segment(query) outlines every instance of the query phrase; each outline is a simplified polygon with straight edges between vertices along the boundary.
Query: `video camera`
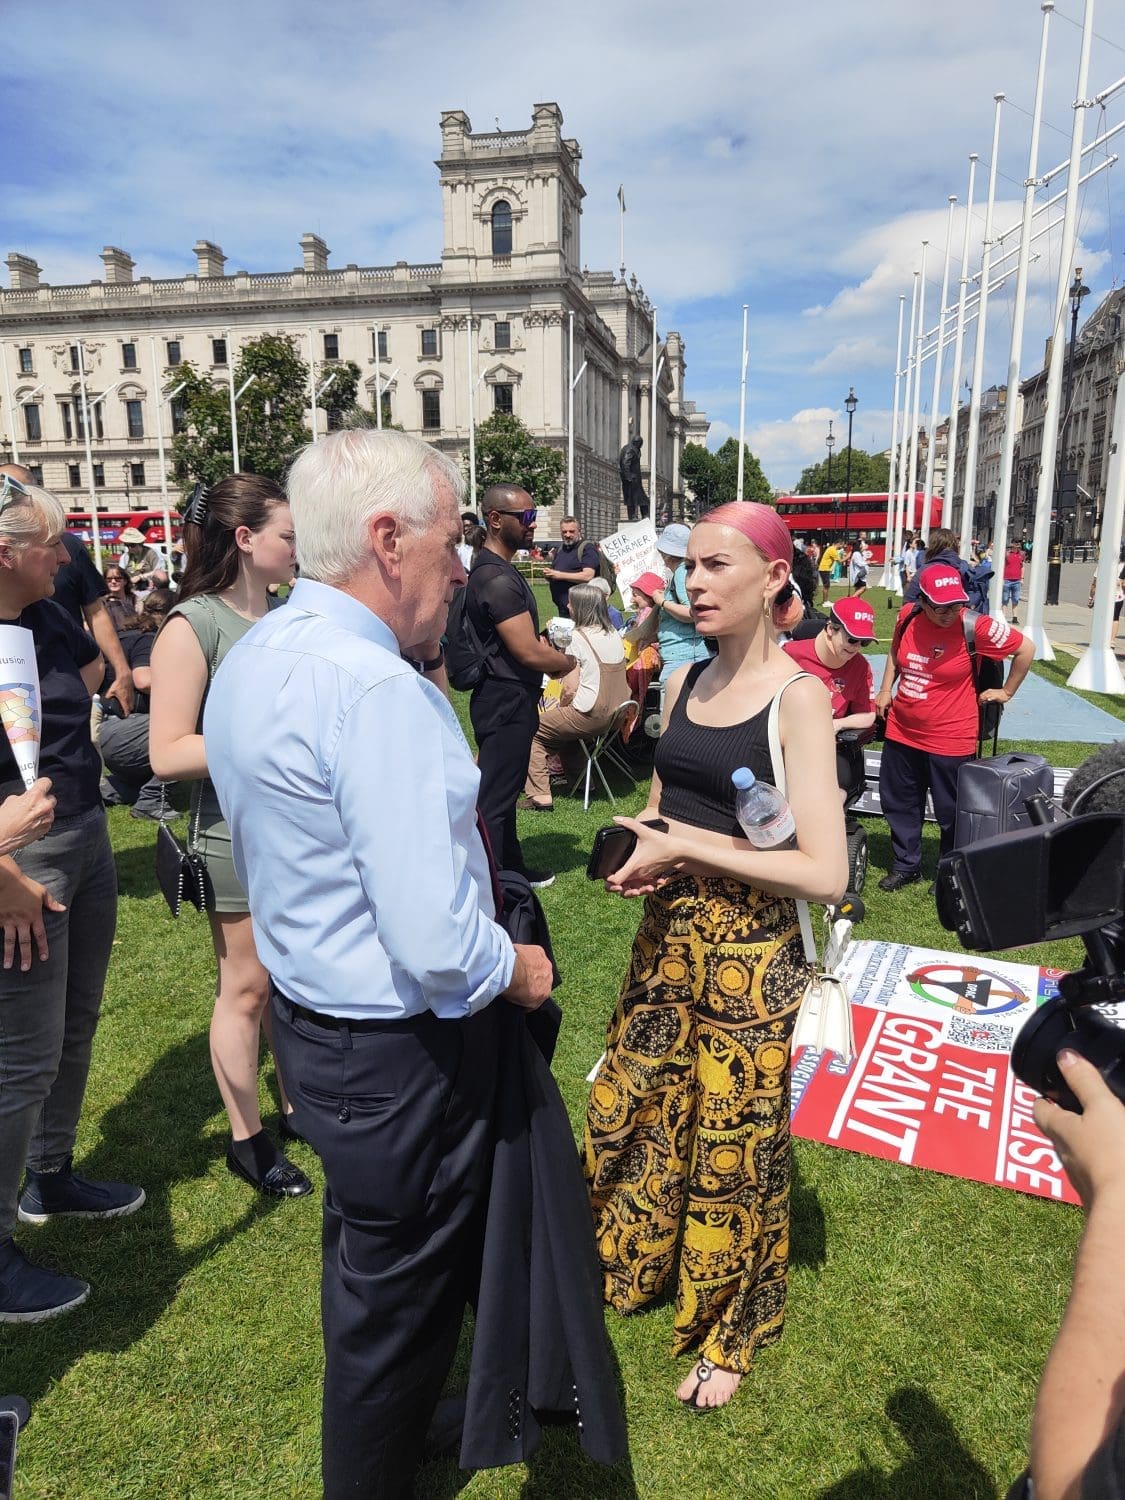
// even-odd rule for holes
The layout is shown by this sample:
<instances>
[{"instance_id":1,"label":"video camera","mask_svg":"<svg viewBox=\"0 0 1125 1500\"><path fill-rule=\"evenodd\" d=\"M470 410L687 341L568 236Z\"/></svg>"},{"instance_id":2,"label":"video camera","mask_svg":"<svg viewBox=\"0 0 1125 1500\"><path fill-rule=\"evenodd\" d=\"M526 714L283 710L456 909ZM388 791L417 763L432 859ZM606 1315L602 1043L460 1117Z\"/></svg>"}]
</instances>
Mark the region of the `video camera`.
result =
<instances>
[{"instance_id":1,"label":"video camera","mask_svg":"<svg viewBox=\"0 0 1125 1500\"><path fill-rule=\"evenodd\" d=\"M955 931L965 949L1000 950L1079 935L1087 952L1086 965L1062 977L1059 996L1045 1003L1023 1026L1013 1046L1012 1067L1020 1080L1063 1107L1081 1113L1080 1104L1062 1078L1055 1058L1063 1047L1071 1048L1096 1066L1118 1098L1125 1102L1125 1031L1096 1010L1096 1006L1125 1000L1125 812L1097 812L1049 821L1055 809L1041 793L1025 803L1033 825L955 850L940 860L935 891L939 918L946 930Z\"/></svg>"}]
</instances>

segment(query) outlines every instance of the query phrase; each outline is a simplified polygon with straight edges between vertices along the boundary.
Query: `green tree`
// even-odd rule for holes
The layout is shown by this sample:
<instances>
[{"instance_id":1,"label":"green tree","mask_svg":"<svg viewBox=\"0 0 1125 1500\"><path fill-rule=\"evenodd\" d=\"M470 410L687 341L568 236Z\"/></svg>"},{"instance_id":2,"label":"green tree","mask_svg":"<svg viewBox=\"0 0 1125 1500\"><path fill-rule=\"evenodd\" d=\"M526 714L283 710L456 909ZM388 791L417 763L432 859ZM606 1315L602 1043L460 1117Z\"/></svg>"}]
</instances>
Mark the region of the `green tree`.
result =
<instances>
[{"instance_id":1,"label":"green tree","mask_svg":"<svg viewBox=\"0 0 1125 1500\"><path fill-rule=\"evenodd\" d=\"M830 485L827 460L808 466L802 472L794 493L801 495L834 494L845 494L847 490L848 452L847 448L833 456ZM851 493L886 493L889 488L889 462L886 454L873 454L853 448L851 467Z\"/></svg>"},{"instance_id":2,"label":"green tree","mask_svg":"<svg viewBox=\"0 0 1125 1500\"><path fill-rule=\"evenodd\" d=\"M476 485L479 493L492 484L505 483L517 485L527 491L536 506L547 506L558 500L565 459L560 451L535 440L527 428L514 414L497 412L475 428ZM469 476L467 453L464 460L466 478Z\"/></svg>"},{"instance_id":3,"label":"green tree","mask_svg":"<svg viewBox=\"0 0 1125 1500\"><path fill-rule=\"evenodd\" d=\"M353 360L335 362L321 370L318 379L318 388L322 391L318 398L318 408L326 413L330 431L349 424L346 419L358 409L357 396L360 374L360 370ZM371 413L373 426L375 413Z\"/></svg>"},{"instance_id":4,"label":"green tree","mask_svg":"<svg viewBox=\"0 0 1125 1500\"><path fill-rule=\"evenodd\" d=\"M235 391L252 381L237 402L240 468L281 482L295 453L310 440L305 418L308 396L308 366L299 356L295 336L266 334L243 345L234 370ZM185 428L172 439L172 473L185 492L199 479L211 486L234 471L228 383L216 384L186 360L175 371L169 387L182 386L177 398L183 405Z\"/></svg>"},{"instance_id":5,"label":"green tree","mask_svg":"<svg viewBox=\"0 0 1125 1500\"><path fill-rule=\"evenodd\" d=\"M681 457L681 478L696 498L697 515L715 506L732 501L737 497L738 444L736 439L730 438L713 454L700 445L692 443L685 445ZM743 499L766 504L774 503L771 488L761 468L760 462L747 445L744 456Z\"/></svg>"}]
</instances>

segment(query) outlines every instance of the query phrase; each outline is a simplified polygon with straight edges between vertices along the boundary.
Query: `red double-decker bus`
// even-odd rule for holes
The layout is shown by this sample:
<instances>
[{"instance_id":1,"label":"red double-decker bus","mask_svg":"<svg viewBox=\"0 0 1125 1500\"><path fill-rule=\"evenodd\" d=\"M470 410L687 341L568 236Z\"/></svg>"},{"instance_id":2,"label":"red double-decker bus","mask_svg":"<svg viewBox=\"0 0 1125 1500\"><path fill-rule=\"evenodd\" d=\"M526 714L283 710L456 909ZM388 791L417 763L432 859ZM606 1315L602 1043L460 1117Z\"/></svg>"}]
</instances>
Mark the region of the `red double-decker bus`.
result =
<instances>
[{"instance_id":1,"label":"red double-decker bus","mask_svg":"<svg viewBox=\"0 0 1125 1500\"><path fill-rule=\"evenodd\" d=\"M844 495L783 495L776 500L776 508L791 533L804 540L833 541L840 542L854 540L862 534L872 554L874 564L885 560L888 494L853 493L848 500ZM924 526L925 506L929 508L929 527L931 531L941 525L942 500L934 495L927 499L922 492L916 492L907 501L906 531L920 532Z\"/></svg>"}]
</instances>

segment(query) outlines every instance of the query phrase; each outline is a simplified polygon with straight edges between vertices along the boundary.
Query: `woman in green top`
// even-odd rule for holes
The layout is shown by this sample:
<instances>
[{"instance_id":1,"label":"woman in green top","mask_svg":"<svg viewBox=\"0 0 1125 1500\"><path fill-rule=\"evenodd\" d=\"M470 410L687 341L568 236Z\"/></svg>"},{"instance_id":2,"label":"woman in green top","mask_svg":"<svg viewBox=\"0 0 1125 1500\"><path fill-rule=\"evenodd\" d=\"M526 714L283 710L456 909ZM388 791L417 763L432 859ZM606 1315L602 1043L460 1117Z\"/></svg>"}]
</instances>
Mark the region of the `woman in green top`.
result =
<instances>
[{"instance_id":1,"label":"woman in green top","mask_svg":"<svg viewBox=\"0 0 1125 1500\"><path fill-rule=\"evenodd\" d=\"M263 1128L258 1103L260 1030L268 1030L268 976L256 953L248 904L234 870L230 835L208 774L202 730L203 711L210 682L228 650L272 607L268 586L291 580L295 561L294 535L287 497L274 482L256 475L234 475L207 492L197 490L184 515L188 560L176 605L157 638L151 658L150 757L154 773L168 780L194 780L189 841L206 863L206 903L218 969L210 1042L213 1068L233 1132L226 1159L230 1170L268 1196L299 1197L313 1190L308 1178L284 1156ZM289 1107L279 1074L282 1108L282 1136L294 1136L285 1126Z\"/></svg>"}]
</instances>

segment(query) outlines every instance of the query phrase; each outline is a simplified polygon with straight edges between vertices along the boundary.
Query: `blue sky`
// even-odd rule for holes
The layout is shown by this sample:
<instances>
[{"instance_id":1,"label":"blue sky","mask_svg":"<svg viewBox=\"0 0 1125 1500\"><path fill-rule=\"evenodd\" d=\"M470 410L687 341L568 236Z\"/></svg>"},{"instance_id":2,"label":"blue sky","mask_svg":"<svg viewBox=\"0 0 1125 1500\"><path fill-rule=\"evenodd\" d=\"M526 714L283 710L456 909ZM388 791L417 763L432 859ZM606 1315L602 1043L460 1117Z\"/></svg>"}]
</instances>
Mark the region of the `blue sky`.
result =
<instances>
[{"instance_id":1,"label":"blue sky","mask_svg":"<svg viewBox=\"0 0 1125 1500\"><path fill-rule=\"evenodd\" d=\"M54 285L100 277L103 244L127 248L142 274L171 275L195 268L190 246L202 236L222 245L230 269L279 270L298 263L300 234L313 229L329 241L333 265L437 260L441 246L438 116L443 109L465 108L476 130L524 128L534 101L556 100L583 153L582 260L594 269L618 264L617 184L626 184L626 260L660 310L660 330L678 329L687 341L688 393L711 416L713 445L737 428L741 304L751 307L748 439L775 485L792 485L804 464L823 458L828 419L845 435L844 396L856 387L855 444L882 448L889 440L897 308L928 236L928 323L937 315L949 193L965 201L969 151L980 152L970 261L979 260L995 91L1005 90L996 230L1019 223L1040 33L1039 0L866 0L860 7L799 0L784 6L729 0L690 7L659 1L531 7L498 0L433 0L424 8L329 0L314 9L290 0L195 0L191 6L95 7L54 0L4 0L5 120L2 247L33 254ZM1085 188L1078 222L1089 309L1125 275L1125 160ZM1082 0L1061 0L1052 23L1040 173L1068 157ZM1046 238L1032 273L1022 374L1040 364L1058 266L1058 232ZM1119 5L1097 0L1090 94L1125 75L1125 22ZM984 384L1003 379L1008 362L1013 275L992 300ZM1125 118L1125 88L1104 109L1087 111L1087 138ZM960 216L954 232L954 288L962 235ZM950 402L949 356L939 414Z\"/></svg>"}]
</instances>

